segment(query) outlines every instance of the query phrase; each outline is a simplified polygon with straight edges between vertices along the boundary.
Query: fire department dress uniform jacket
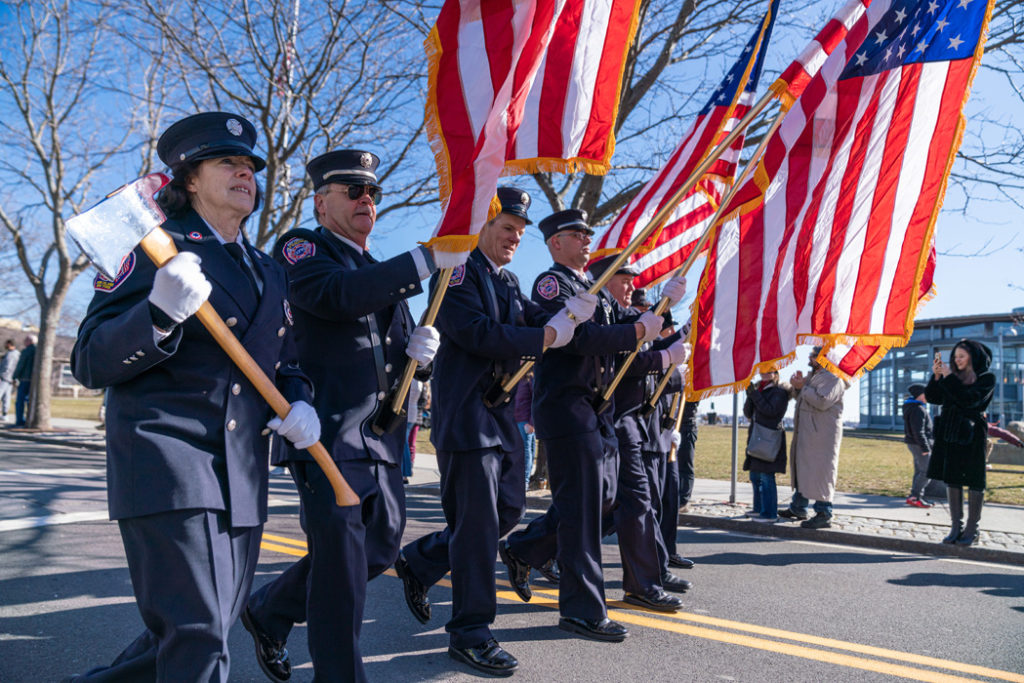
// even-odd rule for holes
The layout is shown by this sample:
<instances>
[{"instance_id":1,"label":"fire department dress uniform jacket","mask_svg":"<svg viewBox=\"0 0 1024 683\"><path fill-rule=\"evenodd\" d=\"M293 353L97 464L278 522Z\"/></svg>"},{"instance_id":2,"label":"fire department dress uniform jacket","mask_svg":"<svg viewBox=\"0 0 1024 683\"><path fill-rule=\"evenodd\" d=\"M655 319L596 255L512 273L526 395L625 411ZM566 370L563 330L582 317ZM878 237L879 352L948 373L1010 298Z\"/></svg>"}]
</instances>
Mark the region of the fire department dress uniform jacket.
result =
<instances>
[{"instance_id":1,"label":"fire department dress uniform jacket","mask_svg":"<svg viewBox=\"0 0 1024 683\"><path fill-rule=\"evenodd\" d=\"M273 411L193 315L158 345L154 339L148 299L157 267L137 248L126 260L114 282L97 276L94 295L80 329L71 360L73 375L89 388L108 387L107 430L108 498L111 519L121 519L168 511L198 508L229 511L232 527L251 527L264 523L267 515L268 437L262 433ZM181 218L163 223L179 250L194 252L202 259L201 268L213 287L208 300L267 376L273 379L288 401L311 400L311 387L297 364L286 297L287 287L283 270L267 256L249 247L248 251L264 287L258 302L237 264L199 216L191 210Z\"/></svg>"},{"instance_id":2,"label":"fire department dress uniform jacket","mask_svg":"<svg viewBox=\"0 0 1024 683\"><path fill-rule=\"evenodd\" d=\"M267 516L268 442L264 427L272 414L265 401L197 319L192 316L157 344L148 301L156 268L138 248L124 262L115 280L96 277L93 297L72 353L72 369L78 381L91 388L107 387L107 462L110 517L119 521L138 606L147 628L110 666L93 669L81 681L149 681L171 673L180 680L226 680L228 676L227 637L245 602L255 571L262 525ZM289 401L311 400L311 387L296 364L283 270L266 255L245 246L263 289L258 299L247 275L197 214L191 210L162 224L180 251L195 252L212 287L209 301L256 362Z\"/></svg>"}]
</instances>

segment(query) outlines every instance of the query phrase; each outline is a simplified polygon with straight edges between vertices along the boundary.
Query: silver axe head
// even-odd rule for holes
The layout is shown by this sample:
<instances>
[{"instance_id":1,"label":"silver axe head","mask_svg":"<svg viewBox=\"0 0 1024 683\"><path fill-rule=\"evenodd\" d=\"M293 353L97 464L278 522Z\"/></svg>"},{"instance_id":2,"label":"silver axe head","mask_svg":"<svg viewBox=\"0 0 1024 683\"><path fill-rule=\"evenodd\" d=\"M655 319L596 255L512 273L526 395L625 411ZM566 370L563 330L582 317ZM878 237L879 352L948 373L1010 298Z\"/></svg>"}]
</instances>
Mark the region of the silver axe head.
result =
<instances>
[{"instance_id":1,"label":"silver axe head","mask_svg":"<svg viewBox=\"0 0 1024 683\"><path fill-rule=\"evenodd\" d=\"M82 251L105 277L115 280L123 261L147 234L164 222L165 217L153 196L171 180L161 172L147 175L119 188L88 210L66 221L67 231Z\"/></svg>"}]
</instances>

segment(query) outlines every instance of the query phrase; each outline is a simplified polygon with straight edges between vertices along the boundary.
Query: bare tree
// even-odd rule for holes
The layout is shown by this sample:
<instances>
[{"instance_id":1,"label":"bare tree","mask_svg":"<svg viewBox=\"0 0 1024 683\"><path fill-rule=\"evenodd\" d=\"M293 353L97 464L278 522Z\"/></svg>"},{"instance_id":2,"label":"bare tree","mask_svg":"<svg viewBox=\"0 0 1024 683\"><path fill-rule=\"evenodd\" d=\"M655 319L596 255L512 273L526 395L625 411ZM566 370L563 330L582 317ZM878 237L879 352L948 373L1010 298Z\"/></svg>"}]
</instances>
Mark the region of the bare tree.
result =
<instances>
[{"instance_id":1,"label":"bare tree","mask_svg":"<svg viewBox=\"0 0 1024 683\"><path fill-rule=\"evenodd\" d=\"M258 147L266 156L264 204L246 232L260 248L300 222L303 202L312 190L303 168L310 157L342 146L363 146L381 152L383 167L377 171L387 188L388 198L378 215L402 208L436 203L436 185L428 168L407 162L423 131L423 94L425 78L421 44L424 20L415 3L392 4L337 1L268 0L262 3L243 0L209 3L202 0L144 0L128 9L139 26L137 47L149 51L164 69L181 77L174 116L215 108L235 111L250 118L261 132ZM159 52L150 49L152 36L159 36L167 46Z\"/></svg>"},{"instance_id":2,"label":"bare tree","mask_svg":"<svg viewBox=\"0 0 1024 683\"><path fill-rule=\"evenodd\" d=\"M27 279L39 310L39 336L33 372L29 426L49 429L53 351L64 302L73 280L90 266L87 260L68 244L64 221L100 197L93 195L92 182L121 160L117 157L141 144L133 133L135 111L118 95L114 81L124 81L117 66L125 63L116 46L116 33L109 28L110 14L98 6L79 3L73 8L70 0L7 3L13 19L0 35L0 169L0 222L13 255L8 257ZM147 90L146 83L135 83L132 88ZM99 127L98 120L111 124Z\"/></svg>"}]
</instances>

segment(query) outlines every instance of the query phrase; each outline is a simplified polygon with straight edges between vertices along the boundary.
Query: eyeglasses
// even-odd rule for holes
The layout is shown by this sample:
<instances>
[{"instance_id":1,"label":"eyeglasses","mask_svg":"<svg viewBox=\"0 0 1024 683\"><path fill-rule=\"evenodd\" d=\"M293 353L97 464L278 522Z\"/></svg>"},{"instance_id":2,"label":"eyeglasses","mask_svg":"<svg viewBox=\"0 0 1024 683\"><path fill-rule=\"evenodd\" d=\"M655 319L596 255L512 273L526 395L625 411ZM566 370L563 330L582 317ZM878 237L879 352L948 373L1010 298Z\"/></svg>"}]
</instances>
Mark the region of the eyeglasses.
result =
<instances>
[{"instance_id":1,"label":"eyeglasses","mask_svg":"<svg viewBox=\"0 0 1024 683\"><path fill-rule=\"evenodd\" d=\"M350 185L347 186L347 194L348 198L354 201L359 199L365 194L369 195L374 204L379 205L382 199L382 191L379 186L371 185Z\"/></svg>"}]
</instances>

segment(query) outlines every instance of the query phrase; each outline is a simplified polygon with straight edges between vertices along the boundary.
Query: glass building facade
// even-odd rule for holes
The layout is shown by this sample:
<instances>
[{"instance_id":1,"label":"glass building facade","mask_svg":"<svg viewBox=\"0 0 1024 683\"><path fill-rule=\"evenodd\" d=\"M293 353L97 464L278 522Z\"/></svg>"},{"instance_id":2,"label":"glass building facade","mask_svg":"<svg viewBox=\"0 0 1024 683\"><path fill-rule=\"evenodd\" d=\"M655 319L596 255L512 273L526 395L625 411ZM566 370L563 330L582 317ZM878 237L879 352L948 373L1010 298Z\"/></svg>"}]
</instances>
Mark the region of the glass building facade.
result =
<instances>
[{"instance_id":1,"label":"glass building facade","mask_svg":"<svg viewBox=\"0 0 1024 683\"><path fill-rule=\"evenodd\" d=\"M903 430L901 406L907 395L907 387L914 383L928 383L934 351L939 351L944 362L948 362L951 347L961 338L970 338L986 344L993 352L992 370L997 380L996 392L988 412L990 421L1000 421L1002 425L1024 419L1024 308L1016 308L1012 313L953 317L916 321L914 333L906 347L892 349L873 370L865 374L858 382L860 395L860 428Z\"/></svg>"}]
</instances>

